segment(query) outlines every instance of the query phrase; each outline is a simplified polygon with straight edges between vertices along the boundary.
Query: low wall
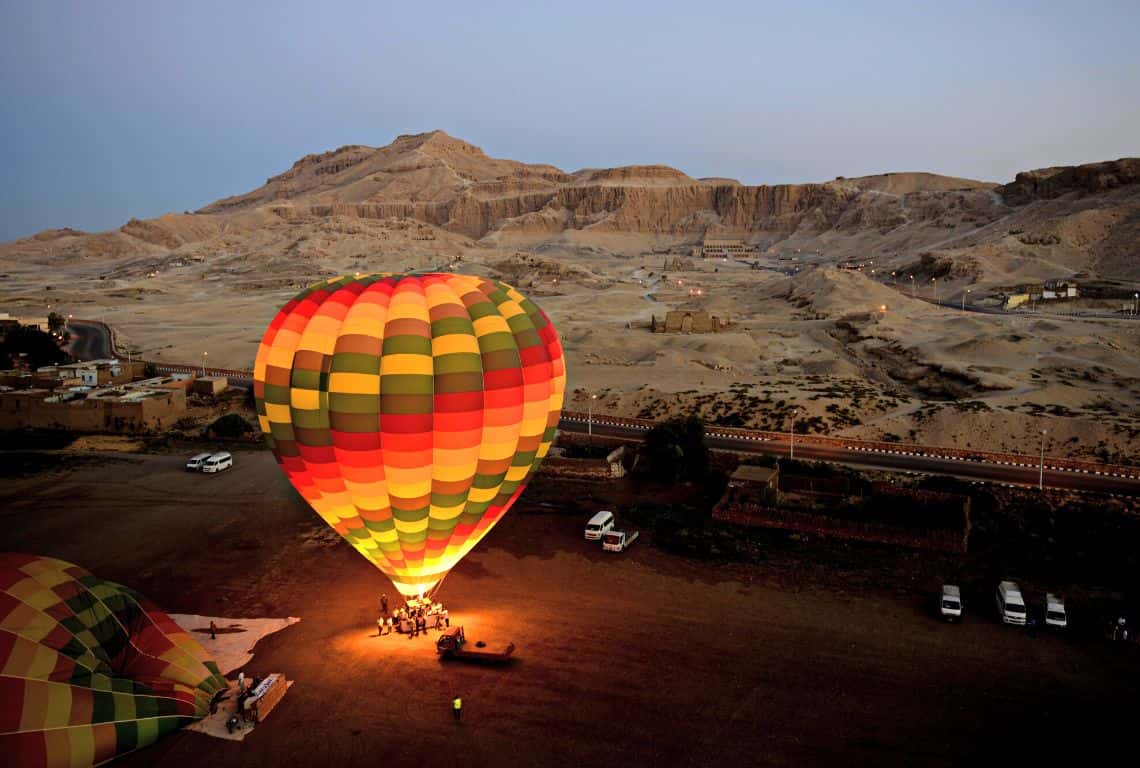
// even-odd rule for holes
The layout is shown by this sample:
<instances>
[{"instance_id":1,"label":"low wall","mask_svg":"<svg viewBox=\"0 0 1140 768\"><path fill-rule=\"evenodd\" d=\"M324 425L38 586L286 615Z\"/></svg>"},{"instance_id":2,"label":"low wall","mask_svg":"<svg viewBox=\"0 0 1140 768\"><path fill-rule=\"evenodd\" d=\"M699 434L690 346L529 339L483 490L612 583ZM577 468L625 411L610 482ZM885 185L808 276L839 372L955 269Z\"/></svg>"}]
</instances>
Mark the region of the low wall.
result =
<instances>
[{"instance_id":1,"label":"low wall","mask_svg":"<svg viewBox=\"0 0 1140 768\"><path fill-rule=\"evenodd\" d=\"M915 444L860 440L799 433L795 434L795 445L815 445L860 452L909 455L1034 468L1039 467L1039 457L1031 455L963 449ZM1045 468L1056 471L1065 471L1140 479L1140 468L1080 460L1056 458L1045 456ZM746 440L787 442L790 433L722 427L714 425L706 425L705 433L707 437L719 437ZM648 420L593 414L593 424L620 426L643 430L656 426L658 422ZM584 423L588 421L587 413L564 411L561 419Z\"/></svg>"},{"instance_id":2,"label":"low wall","mask_svg":"<svg viewBox=\"0 0 1140 768\"><path fill-rule=\"evenodd\" d=\"M968 529L961 531L945 531L933 530L919 533L883 525L850 521L827 516L748 504L717 504L712 513L713 519L745 526L794 531L831 537L902 546L918 549L957 553L966 553L968 545Z\"/></svg>"},{"instance_id":3,"label":"low wall","mask_svg":"<svg viewBox=\"0 0 1140 768\"><path fill-rule=\"evenodd\" d=\"M53 429L80 432L138 432L161 429L170 426L186 413L185 392L172 388L157 395L130 401L108 398L87 398L61 402L50 402L40 397L22 397L7 392L0 396L0 429Z\"/></svg>"}]
</instances>

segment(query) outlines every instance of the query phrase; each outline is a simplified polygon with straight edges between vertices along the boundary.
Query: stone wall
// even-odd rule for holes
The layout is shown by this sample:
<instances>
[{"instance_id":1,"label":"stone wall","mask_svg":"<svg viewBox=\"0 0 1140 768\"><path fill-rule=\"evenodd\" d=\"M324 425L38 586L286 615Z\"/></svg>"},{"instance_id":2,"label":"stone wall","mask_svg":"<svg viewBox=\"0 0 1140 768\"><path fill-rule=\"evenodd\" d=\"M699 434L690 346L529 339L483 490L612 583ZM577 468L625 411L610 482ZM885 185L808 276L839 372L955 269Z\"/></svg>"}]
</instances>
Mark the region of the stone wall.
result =
<instances>
[{"instance_id":1,"label":"stone wall","mask_svg":"<svg viewBox=\"0 0 1140 768\"><path fill-rule=\"evenodd\" d=\"M719 332L723 326L719 318L704 311L674 310L667 312L664 320L658 321L655 315L651 318L651 328L654 332L677 333L712 333Z\"/></svg>"},{"instance_id":2,"label":"stone wall","mask_svg":"<svg viewBox=\"0 0 1140 768\"><path fill-rule=\"evenodd\" d=\"M180 389L168 389L135 399L119 397L91 397L60 401L48 398L49 393L42 390L29 390L0 393L0 429L55 429L82 432L102 432L106 431L129 433L152 431L170 426L186 413L186 393Z\"/></svg>"}]
</instances>

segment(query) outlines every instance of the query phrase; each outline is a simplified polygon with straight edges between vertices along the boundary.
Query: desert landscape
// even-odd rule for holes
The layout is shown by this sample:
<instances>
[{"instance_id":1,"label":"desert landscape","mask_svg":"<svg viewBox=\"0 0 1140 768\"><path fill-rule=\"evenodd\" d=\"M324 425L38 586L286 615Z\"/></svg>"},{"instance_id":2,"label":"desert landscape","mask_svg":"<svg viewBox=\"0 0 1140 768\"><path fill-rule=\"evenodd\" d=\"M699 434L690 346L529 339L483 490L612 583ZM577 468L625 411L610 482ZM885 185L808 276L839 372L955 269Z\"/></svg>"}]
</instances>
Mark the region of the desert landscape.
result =
<instances>
[{"instance_id":1,"label":"desert landscape","mask_svg":"<svg viewBox=\"0 0 1140 768\"><path fill-rule=\"evenodd\" d=\"M693 3L252 3L10 3L0 7L0 167L0 768L410 766L418 768L1084 765L1133 764L1140 671L1140 144L1140 4Z\"/></svg>"},{"instance_id":2,"label":"desert landscape","mask_svg":"<svg viewBox=\"0 0 1140 768\"><path fill-rule=\"evenodd\" d=\"M1140 158L1024 172L1005 185L922 173L895 173L793 185L745 186L727 178L693 178L665 165L563 171L555 167L490 158L478 148L441 131L400 136L385 147L348 146L303 158L258 189L188 212L128 222L117 230L92 234L55 229L0 246L0 303L16 312L56 311L113 325L120 345L147 360L211 365L249 370L262 331L279 306L308 284L338 274L425 270L464 271L509 281L537 300L561 331L568 359L568 408L602 413L649 418L694 413L713 424L802 431L980 449L1032 452L1045 428L1047 454L1133 464L1140 430L1140 324L1135 321L1134 295L1140 288ZM1051 279L1079 285L1080 298L1000 310L1000 298ZM652 333L649 325L672 311L707 312L723 325L717 333ZM706 258L701 244L718 240L743 243L750 251L742 258Z\"/></svg>"}]
</instances>

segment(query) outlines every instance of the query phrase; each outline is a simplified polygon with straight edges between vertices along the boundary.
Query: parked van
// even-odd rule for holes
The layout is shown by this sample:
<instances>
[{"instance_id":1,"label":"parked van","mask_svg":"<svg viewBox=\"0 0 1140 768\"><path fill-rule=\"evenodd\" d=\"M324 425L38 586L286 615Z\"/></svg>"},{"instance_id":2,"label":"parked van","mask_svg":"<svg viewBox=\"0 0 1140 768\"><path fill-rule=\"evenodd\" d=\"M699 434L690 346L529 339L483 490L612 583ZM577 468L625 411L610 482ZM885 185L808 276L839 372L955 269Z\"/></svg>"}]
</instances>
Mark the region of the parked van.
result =
<instances>
[{"instance_id":1,"label":"parked van","mask_svg":"<svg viewBox=\"0 0 1140 768\"><path fill-rule=\"evenodd\" d=\"M584 535L586 540L600 540L606 532L610 531L615 526L615 519L612 512L603 510L594 515L589 521L586 526Z\"/></svg>"},{"instance_id":2,"label":"parked van","mask_svg":"<svg viewBox=\"0 0 1140 768\"><path fill-rule=\"evenodd\" d=\"M231 467L233 462L231 454L227 452L219 452L209 456L202 464L202 472L207 473L214 473L222 471Z\"/></svg>"},{"instance_id":3,"label":"parked van","mask_svg":"<svg viewBox=\"0 0 1140 768\"><path fill-rule=\"evenodd\" d=\"M961 618L962 612L962 608L960 588L955 585L943 584L940 602L940 613L942 617L948 621L955 621Z\"/></svg>"},{"instance_id":4,"label":"parked van","mask_svg":"<svg viewBox=\"0 0 1140 768\"><path fill-rule=\"evenodd\" d=\"M1063 599L1051 593L1047 593L1046 597L1045 614L1045 624L1050 627L1063 628L1067 627L1067 616Z\"/></svg>"},{"instance_id":5,"label":"parked van","mask_svg":"<svg viewBox=\"0 0 1140 768\"><path fill-rule=\"evenodd\" d=\"M998 613L1004 623L1018 625L1025 625L1027 620L1026 606L1018 585L1012 581L1004 581L999 584L995 593L995 601Z\"/></svg>"},{"instance_id":6,"label":"parked van","mask_svg":"<svg viewBox=\"0 0 1140 768\"><path fill-rule=\"evenodd\" d=\"M200 471L205 460L209 458L213 454L207 453L201 453L193 456L186 462L185 468L189 471Z\"/></svg>"}]
</instances>

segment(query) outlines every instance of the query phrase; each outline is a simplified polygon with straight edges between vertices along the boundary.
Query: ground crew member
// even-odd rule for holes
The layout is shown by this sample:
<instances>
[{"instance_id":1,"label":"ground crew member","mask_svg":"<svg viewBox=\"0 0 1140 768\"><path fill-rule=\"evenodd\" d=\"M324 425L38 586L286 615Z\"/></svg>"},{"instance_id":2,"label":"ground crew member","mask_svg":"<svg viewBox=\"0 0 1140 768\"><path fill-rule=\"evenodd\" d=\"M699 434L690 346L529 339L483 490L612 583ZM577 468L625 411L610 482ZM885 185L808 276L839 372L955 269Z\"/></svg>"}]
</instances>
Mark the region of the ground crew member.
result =
<instances>
[{"instance_id":1,"label":"ground crew member","mask_svg":"<svg viewBox=\"0 0 1140 768\"><path fill-rule=\"evenodd\" d=\"M381 611L383 615L387 615L389 606L388 603L388 597L385 592L381 597Z\"/></svg>"},{"instance_id":2,"label":"ground crew member","mask_svg":"<svg viewBox=\"0 0 1140 768\"><path fill-rule=\"evenodd\" d=\"M210 640L216 640L216 635L217 627L215 622L212 619L210 622Z\"/></svg>"},{"instance_id":3,"label":"ground crew member","mask_svg":"<svg viewBox=\"0 0 1140 768\"><path fill-rule=\"evenodd\" d=\"M384 633L384 629L386 622L383 615L376 620L377 628L377 637L381 637Z\"/></svg>"},{"instance_id":4,"label":"ground crew member","mask_svg":"<svg viewBox=\"0 0 1140 768\"><path fill-rule=\"evenodd\" d=\"M462 702L460 697L457 693L453 701L453 712L454 720L458 722L461 718Z\"/></svg>"}]
</instances>

